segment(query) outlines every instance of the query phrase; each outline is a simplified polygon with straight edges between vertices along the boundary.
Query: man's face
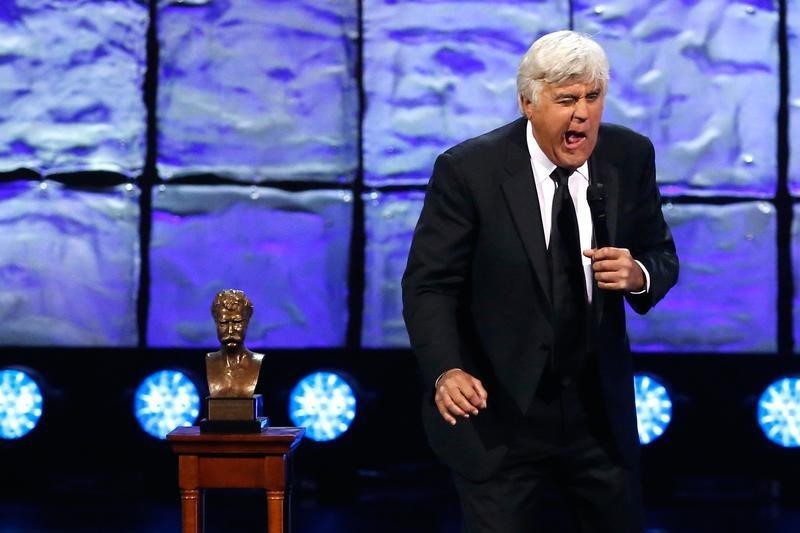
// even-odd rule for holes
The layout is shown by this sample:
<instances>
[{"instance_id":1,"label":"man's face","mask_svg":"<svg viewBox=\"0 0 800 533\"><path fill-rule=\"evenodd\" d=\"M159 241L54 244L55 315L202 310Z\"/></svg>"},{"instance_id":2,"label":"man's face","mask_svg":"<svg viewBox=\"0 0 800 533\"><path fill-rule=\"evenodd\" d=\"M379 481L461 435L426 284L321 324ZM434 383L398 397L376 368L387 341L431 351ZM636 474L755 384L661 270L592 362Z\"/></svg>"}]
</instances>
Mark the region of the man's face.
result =
<instances>
[{"instance_id":1,"label":"man's face","mask_svg":"<svg viewBox=\"0 0 800 533\"><path fill-rule=\"evenodd\" d=\"M219 314L216 322L219 341L228 348L235 348L243 343L245 334L247 323L244 319L240 310L230 310L222 309Z\"/></svg>"},{"instance_id":2,"label":"man's face","mask_svg":"<svg viewBox=\"0 0 800 533\"><path fill-rule=\"evenodd\" d=\"M557 86L547 84L541 89L536 105L526 98L523 101L523 108L527 117L531 120L534 137L546 156L558 166L575 170L588 159L596 145L604 103L604 95L599 85L577 82Z\"/></svg>"}]
</instances>

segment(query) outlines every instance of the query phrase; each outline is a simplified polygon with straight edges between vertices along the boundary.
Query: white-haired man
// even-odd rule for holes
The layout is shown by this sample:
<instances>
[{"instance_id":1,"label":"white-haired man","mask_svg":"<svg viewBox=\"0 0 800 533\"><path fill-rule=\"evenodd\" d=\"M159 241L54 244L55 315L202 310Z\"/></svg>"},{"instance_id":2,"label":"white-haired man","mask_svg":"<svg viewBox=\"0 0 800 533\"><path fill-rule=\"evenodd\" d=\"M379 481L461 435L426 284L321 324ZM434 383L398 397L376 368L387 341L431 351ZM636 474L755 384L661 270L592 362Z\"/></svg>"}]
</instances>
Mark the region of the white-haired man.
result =
<instances>
[{"instance_id":1,"label":"white-haired man","mask_svg":"<svg viewBox=\"0 0 800 533\"><path fill-rule=\"evenodd\" d=\"M414 236L403 281L404 317L424 383L423 419L432 449L453 472L466 532L536 532L542 484L551 480L562 491L578 531L638 532L643 526L638 470L639 457L630 350L625 327L625 300L640 314L652 308L678 280L678 260L670 231L664 219L655 178L655 152L649 139L623 127L600 124L610 71L604 51L590 36L563 30L538 38L518 66L517 89L523 118L449 149L437 158Z\"/></svg>"}]
</instances>

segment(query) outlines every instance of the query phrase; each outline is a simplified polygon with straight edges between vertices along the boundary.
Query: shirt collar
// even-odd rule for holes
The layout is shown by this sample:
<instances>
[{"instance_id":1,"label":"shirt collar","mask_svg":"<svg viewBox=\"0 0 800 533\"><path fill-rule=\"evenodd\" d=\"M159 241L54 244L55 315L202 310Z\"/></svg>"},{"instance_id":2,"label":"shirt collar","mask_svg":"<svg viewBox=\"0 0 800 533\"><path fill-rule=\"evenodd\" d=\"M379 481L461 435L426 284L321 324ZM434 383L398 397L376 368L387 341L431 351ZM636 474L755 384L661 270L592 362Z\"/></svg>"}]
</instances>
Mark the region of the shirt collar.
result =
<instances>
[{"instance_id":1,"label":"shirt collar","mask_svg":"<svg viewBox=\"0 0 800 533\"><path fill-rule=\"evenodd\" d=\"M549 179L550 175L557 165L549 160L538 144L533 134L531 121L528 119L526 127L526 136L527 144L530 156L535 168L539 168L545 171L541 176L534 172L534 177L537 184ZM588 184L589 179L588 166L588 160L575 170Z\"/></svg>"}]
</instances>

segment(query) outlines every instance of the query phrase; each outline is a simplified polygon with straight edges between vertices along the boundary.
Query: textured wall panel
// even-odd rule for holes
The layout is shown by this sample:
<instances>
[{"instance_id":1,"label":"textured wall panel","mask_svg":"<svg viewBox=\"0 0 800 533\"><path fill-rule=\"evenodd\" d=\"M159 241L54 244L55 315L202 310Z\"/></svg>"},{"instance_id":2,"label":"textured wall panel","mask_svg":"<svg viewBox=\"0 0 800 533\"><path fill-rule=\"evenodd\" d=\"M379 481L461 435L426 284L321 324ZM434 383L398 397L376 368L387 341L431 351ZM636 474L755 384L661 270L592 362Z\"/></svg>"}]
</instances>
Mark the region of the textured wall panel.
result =
<instances>
[{"instance_id":1,"label":"textured wall panel","mask_svg":"<svg viewBox=\"0 0 800 533\"><path fill-rule=\"evenodd\" d=\"M792 194L800 196L800 0L787 0L787 22L789 69L789 95L790 125L789 140L790 144L789 157L789 181Z\"/></svg>"},{"instance_id":2,"label":"textured wall panel","mask_svg":"<svg viewBox=\"0 0 800 533\"><path fill-rule=\"evenodd\" d=\"M230 186L167 186L154 189L154 211L151 246L151 288L147 343L151 346L175 346L212 347L218 345L210 308L214 295L222 288L244 289L256 308L248 333L248 345L275 347L335 347L344 345L347 321L347 271L352 220L352 200L349 193L334 191L283 192L273 189Z\"/></svg>"},{"instance_id":3,"label":"textured wall panel","mask_svg":"<svg viewBox=\"0 0 800 533\"><path fill-rule=\"evenodd\" d=\"M100 191L88 192L66 188L54 182L13 182L0 184L0 333L0 345L107 346L124 347L137 345L136 302L139 278L139 223L138 190L129 185Z\"/></svg>"},{"instance_id":4,"label":"textured wall panel","mask_svg":"<svg viewBox=\"0 0 800 533\"><path fill-rule=\"evenodd\" d=\"M142 91L146 60L147 5L135 0L3 0L0 6L0 163L0 171L28 168L44 173L96 170L116 171L132 177L140 172L144 162L146 120Z\"/></svg>"},{"instance_id":5,"label":"textured wall panel","mask_svg":"<svg viewBox=\"0 0 800 533\"><path fill-rule=\"evenodd\" d=\"M793 273L794 292L793 303L793 326L794 348L795 353L800 353L800 206L794 205L794 215L791 234L792 238L791 253Z\"/></svg>"},{"instance_id":6,"label":"textured wall panel","mask_svg":"<svg viewBox=\"0 0 800 533\"><path fill-rule=\"evenodd\" d=\"M423 192L399 192L385 194L371 193L364 195L366 235L364 310L362 333L362 344L367 347L408 347L409 342L402 316L402 299L400 282L405 268L413 231L422 208Z\"/></svg>"},{"instance_id":7,"label":"textured wall panel","mask_svg":"<svg viewBox=\"0 0 800 533\"><path fill-rule=\"evenodd\" d=\"M158 101L159 141L158 166L162 177L208 172L226 175L242 181L257 181L262 179L352 181L357 163L357 137L358 97L354 68L357 55L354 43L356 32L356 0L256 0L218 1L199 0L183 3L165 2L158 18L161 48Z\"/></svg>"},{"instance_id":8,"label":"textured wall panel","mask_svg":"<svg viewBox=\"0 0 800 533\"><path fill-rule=\"evenodd\" d=\"M474 1L395 1L364 0L364 84L367 102L364 126L364 161L366 182L373 185L427 182L436 154L451 145L499 126L519 116L516 100L515 78L519 61L534 39L543 33L567 27L570 21L567 0L547 1L488 2Z\"/></svg>"},{"instance_id":9,"label":"textured wall panel","mask_svg":"<svg viewBox=\"0 0 800 533\"><path fill-rule=\"evenodd\" d=\"M775 212L770 204L760 202L725 206L671 206L664 210L673 229L681 260L680 282L657 307L643 318L629 311L629 322L634 349L648 352L737 351L770 351L776 348L776 305ZM365 195L367 234L366 280L362 343L369 347L400 347L409 345L402 324L400 282L412 234L422 203L422 193L394 193L386 195Z\"/></svg>"},{"instance_id":10,"label":"textured wall panel","mask_svg":"<svg viewBox=\"0 0 800 533\"><path fill-rule=\"evenodd\" d=\"M772 195L775 191L778 93L777 7L771 2L756 0L745 2L714 0L683 2L675 0L613 0L601 3L575 0L575 29L594 34L607 51L612 67L612 79L604 119L626 125L651 137L656 145L659 179L664 193Z\"/></svg>"},{"instance_id":11,"label":"textured wall panel","mask_svg":"<svg viewBox=\"0 0 800 533\"><path fill-rule=\"evenodd\" d=\"M634 350L646 351L707 352L769 352L777 350L777 303L776 216L774 206L765 202L750 202L723 206L683 205L667 206L664 211L673 232L681 264L679 282L666 297L644 317L628 312L631 340Z\"/></svg>"}]
</instances>

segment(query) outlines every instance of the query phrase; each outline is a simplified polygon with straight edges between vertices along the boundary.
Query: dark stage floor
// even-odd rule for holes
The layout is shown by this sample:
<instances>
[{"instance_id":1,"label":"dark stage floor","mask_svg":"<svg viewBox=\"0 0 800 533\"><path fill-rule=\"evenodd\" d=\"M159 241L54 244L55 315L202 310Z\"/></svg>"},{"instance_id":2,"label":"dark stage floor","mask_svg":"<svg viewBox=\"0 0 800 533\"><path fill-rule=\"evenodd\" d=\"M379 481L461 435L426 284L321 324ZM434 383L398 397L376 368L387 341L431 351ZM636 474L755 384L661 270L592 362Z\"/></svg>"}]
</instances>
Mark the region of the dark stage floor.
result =
<instances>
[{"instance_id":1,"label":"dark stage floor","mask_svg":"<svg viewBox=\"0 0 800 533\"><path fill-rule=\"evenodd\" d=\"M394 485L369 480L353 492L333 492L323 496L302 486L297 487L293 502L292 533L456 533L458 529L458 512L451 488L441 479L435 482L423 480L416 484L404 480ZM132 494L120 487L108 486L107 490L49 494L39 498L6 496L0 503L0 533L49 533L62 532L123 533L156 533L181 531L178 495ZM678 501L652 503L647 508L647 533L800 533L800 508L773 500L748 501L744 498L721 498L711 482L708 494L695 493ZM265 506L262 494L255 491L209 491L206 497L206 533L238 533L264 531L266 527ZM545 519L553 533L566 533L569 529L561 525L562 511L556 499Z\"/></svg>"}]
</instances>

